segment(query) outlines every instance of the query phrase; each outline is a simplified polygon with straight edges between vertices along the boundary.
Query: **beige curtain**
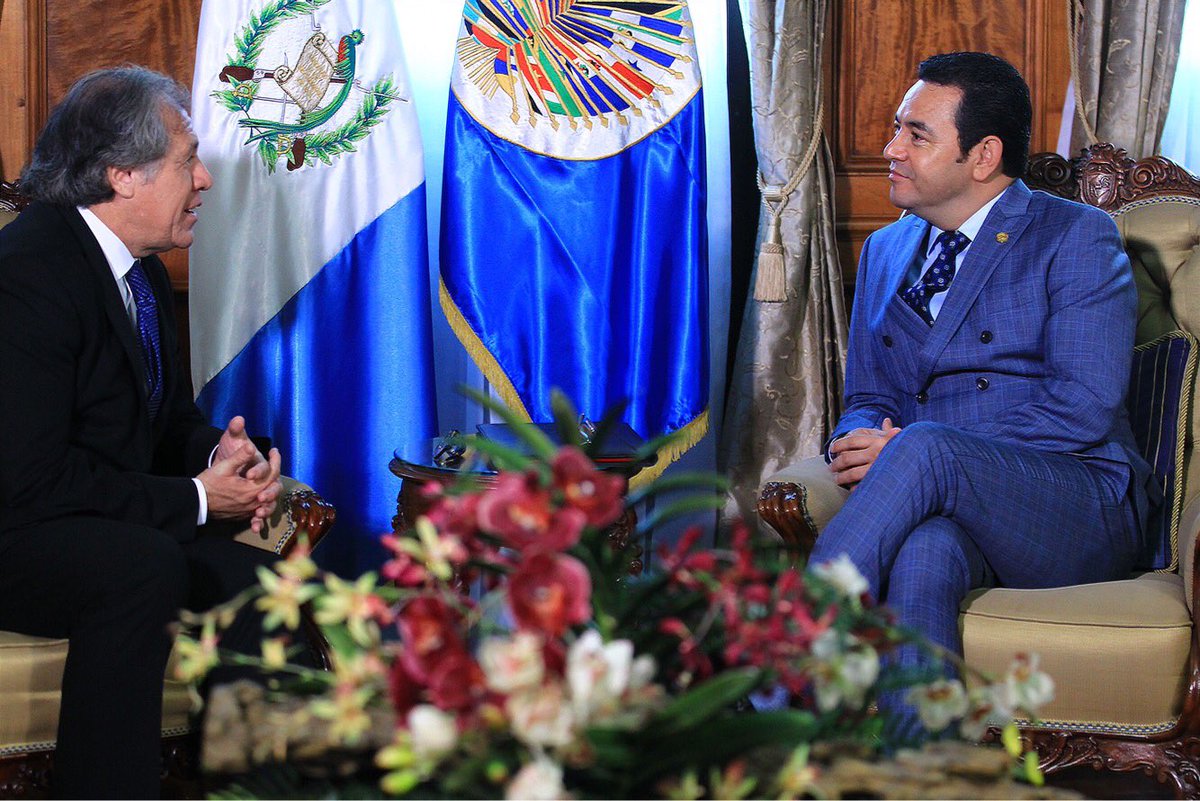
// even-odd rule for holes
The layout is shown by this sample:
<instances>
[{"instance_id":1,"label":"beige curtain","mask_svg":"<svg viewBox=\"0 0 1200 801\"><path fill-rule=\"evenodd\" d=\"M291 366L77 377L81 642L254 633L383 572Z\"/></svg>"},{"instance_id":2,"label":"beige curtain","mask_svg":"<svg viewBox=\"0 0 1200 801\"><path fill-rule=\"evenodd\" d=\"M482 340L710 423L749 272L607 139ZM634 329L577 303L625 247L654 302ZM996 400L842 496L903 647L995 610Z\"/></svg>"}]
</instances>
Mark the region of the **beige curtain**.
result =
<instances>
[{"instance_id":1,"label":"beige curtain","mask_svg":"<svg viewBox=\"0 0 1200 801\"><path fill-rule=\"evenodd\" d=\"M741 0L748 40L755 141L764 198L759 225L755 296L747 301L726 408L719 457L733 484L726 512L753 520L757 490L766 477L791 461L816 454L835 423L840 410L847 335L846 310L834 235L832 166L822 127L822 41L826 28L828 0ZM778 211L777 233L773 232L773 211Z\"/></svg>"},{"instance_id":2,"label":"beige curtain","mask_svg":"<svg viewBox=\"0 0 1200 801\"><path fill-rule=\"evenodd\" d=\"M1179 54L1185 0L1068 0L1075 42L1073 52L1077 59L1075 82L1078 112L1072 132L1071 146L1074 153L1096 141L1109 142L1126 149L1135 160L1156 153L1161 137Z\"/></svg>"}]
</instances>

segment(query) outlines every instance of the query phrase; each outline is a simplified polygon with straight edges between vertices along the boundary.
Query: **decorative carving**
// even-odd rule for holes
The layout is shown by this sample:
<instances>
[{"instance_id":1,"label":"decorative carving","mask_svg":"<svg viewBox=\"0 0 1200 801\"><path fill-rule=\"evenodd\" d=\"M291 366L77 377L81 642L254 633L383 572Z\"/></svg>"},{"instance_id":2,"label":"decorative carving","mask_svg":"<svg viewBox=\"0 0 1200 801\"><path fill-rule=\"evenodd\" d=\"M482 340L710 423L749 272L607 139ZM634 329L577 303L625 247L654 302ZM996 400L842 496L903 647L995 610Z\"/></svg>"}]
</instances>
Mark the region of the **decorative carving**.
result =
<instances>
[{"instance_id":1,"label":"decorative carving","mask_svg":"<svg viewBox=\"0 0 1200 801\"><path fill-rule=\"evenodd\" d=\"M30 204L31 200L22 194L17 184L4 181L0 181L0 210L5 211L18 213Z\"/></svg>"},{"instance_id":2,"label":"decorative carving","mask_svg":"<svg viewBox=\"0 0 1200 801\"><path fill-rule=\"evenodd\" d=\"M303 530L307 532L310 546L314 548L328 532L336 518L336 510L331 504L314 491L304 490L291 493L289 497L290 506L289 511L297 531ZM295 545L295 537L283 546L282 555L286 557Z\"/></svg>"},{"instance_id":3,"label":"decorative carving","mask_svg":"<svg viewBox=\"0 0 1200 801\"><path fill-rule=\"evenodd\" d=\"M1099 734L1025 729L1022 734L1038 752L1042 770L1050 777L1069 768L1084 766L1094 770L1120 774L1138 773L1172 789L1177 798L1200 798L1200 738L1193 735L1178 736L1175 732L1144 738L1109 736ZM1131 797L1144 794L1145 788L1139 794L1136 787L1130 786Z\"/></svg>"},{"instance_id":4,"label":"decorative carving","mask_svg":"<svg viewBox=\"0 0 1200 801\"><path fill-rule=\"evenodd\" d=\"M1099 143L1084 150L1076 161L1081 200L1111 213L1129 203L1154 197L1183 195L1200 198L1200 180L1178 165L1161 156L1151 156L1136 162L1128 156L1125 150L1108 143Z\"/></svg>"},{"instance_id":5,"label":"decorative carving","mask_svg":"<svg viewBox=\"0 0 1200 801\"><path fill-rule=\"evenodd\" d=\"M51 797L54 751L35 751L0 757L0 799L26 799ZM197 759L199 739L196 733L163 737L162 742L162 798L198 798L203 796Z\"/></svg>"},{"instance_id":6,"label":"decorative carving","mask_svg":"<svg viewBox=\"0 0 1200 801\"><path fill-rule=\"evenodd\" d=\"M1079 190L1071 162L1056 153L1039 153L1030 157L1024 179L1025 183L1032 189L1038 189L1068 199L1079 200Z\"/></svg>"},{"instance_id":7,"label":"decorative carving","mask_svg":"<svg viewBox=\"0 0 1200 801\"><path fill-rule=\"evenodd\" d=\"M803 486L788 482L769 482L763 488L757 506L759 516L779 533L786 546L798 559L807 557L813 547L818 533L807 511L807 491Z\"/></svg>"}]
</instances>

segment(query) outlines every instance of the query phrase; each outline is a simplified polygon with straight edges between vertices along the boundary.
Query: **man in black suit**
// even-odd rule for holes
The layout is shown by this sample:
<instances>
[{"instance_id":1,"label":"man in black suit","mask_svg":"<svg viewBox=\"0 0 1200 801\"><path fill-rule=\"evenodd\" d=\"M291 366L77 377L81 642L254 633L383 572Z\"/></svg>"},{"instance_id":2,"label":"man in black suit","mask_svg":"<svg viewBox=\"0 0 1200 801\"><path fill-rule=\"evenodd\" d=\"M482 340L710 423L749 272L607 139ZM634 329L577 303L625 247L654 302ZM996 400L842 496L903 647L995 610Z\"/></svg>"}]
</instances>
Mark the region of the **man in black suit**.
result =
<instances>
[{"instance_id":1,"label":"man in black suit","mask_svg":"<svg viewBox=\"0 0 1200 801\"><path fill-rule=\"evenodd\" d=\"M248 439L242 418L234 418L223 431L209 426L193 403L180 366L168 275L155 253L191 245L202 193L212 178L197 156L185 89L166 77L139 67L94 72L76 83L51 115L23 177L23 190L37 201L0 232L0 628L34 635L69 638L54 772L55 792L64 797L123 798L155 797L159 792L162 681L172 641L168 629L180 607L207 608L254 582L255 566L273 557L212 532L205 522L247 520L258 531L272 511L281 492L278 451L264 458Z\"/></svg>"}]
</instances>

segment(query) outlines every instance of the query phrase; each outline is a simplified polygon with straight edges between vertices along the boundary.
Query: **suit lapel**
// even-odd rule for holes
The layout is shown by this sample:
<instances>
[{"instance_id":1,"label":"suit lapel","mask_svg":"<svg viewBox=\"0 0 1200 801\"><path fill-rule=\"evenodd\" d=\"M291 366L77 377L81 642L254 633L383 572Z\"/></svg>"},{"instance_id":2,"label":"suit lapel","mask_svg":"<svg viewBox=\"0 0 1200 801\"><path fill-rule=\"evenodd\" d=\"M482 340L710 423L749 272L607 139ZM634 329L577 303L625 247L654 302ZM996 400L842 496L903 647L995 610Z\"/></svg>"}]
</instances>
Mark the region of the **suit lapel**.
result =
<instances>
[{"instance_id":1,"label":"suit lapel","mask_svg":"<svg viewBox=\"0 0 1200 801\"><path fill-rule=\"evenodd\" d=\"M931 372L939 357L963 322L966 316L997 267L1013 250L1016 243L1031 219L1027 211L1031 193L1019 179L1012 185L992 208L959 269L920 356L923 374ZM1002 233L1007 236L998 237Z\"/></svg>"},{"instance_id":2,"label":"suit lapel","mask_svg":"<svg viewBox=\"0 0 1200 801\"><path fill-rule=\"evenodd\" d=\"M883 302L886 316L919 343L925 342L929 335L929 326L901 297L899 293L921 246L926 240L930 227L928 222L914 215L906 215L900 222L908 226L899 232L891 253L886 256L884 262L890 266Z\"/></svg>"},{"instance_id":3,"label":"suit lapel","mask_svg":"<svg viewBox=\"0 0 1200 801\"><path fill-rule=\"evenodd\" d=\"M75 209L63 209L63 213L81 245L87 262L99 287L103 305L121 348L125 353L137 379L137 391L147 419L148 413L147 381L140 353L140 347L135 339L133 329L110 267L99 244L83 219Z\"/></svg>"}]
</instances>

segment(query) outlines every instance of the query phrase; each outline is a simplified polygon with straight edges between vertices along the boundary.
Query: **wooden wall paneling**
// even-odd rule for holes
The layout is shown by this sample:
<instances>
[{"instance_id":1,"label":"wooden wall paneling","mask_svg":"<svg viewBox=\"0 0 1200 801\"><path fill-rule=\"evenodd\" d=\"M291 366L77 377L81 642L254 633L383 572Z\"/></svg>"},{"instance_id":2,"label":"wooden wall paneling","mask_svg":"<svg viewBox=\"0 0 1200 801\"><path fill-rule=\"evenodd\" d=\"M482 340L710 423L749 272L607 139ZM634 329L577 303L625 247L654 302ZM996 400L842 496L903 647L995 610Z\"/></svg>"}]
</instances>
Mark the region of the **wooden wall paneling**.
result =
<instances>
[{"instance_id":1,"label":"wooden wall paneling","mask_svg":"<svg viewBox=\"0 0 1200 801\"><path fill-rule=\"evenodd\" d=\"M880 152L891 136L895 109L907 88L914 82L917 64L930 54L963 50L992 51L1014 63L1030 85L1034 108L1032 151L1054 149L1069 72L1065 12L1059 0L925 0L919 3L897 3L886 0L838 0L832 23L836 80L830 129L835 161L836 217L839 251L848 292L852 292L858 256L866 236L897 218L899 211L888 202L887 164Z\"/></svg>"},{"instance_id":2,"label":"wooden wall paneling","mask_svg":"<svg viewBox=\"0 0 1200 801\"><path fill-rule=\"evenodd\" d=\"M32 142L44 119L45 109L41 77L44 70L44 29L41 3L36 0L5 0L0 6L0 51L6 54L0 74L0 176L9 181L16 180L28 158Z\"/></svg>"},{"instance_id":3,"label":"wooden wall paneling","mask_svg":"<svg viewBox=\"0 0 1200 801\"><path fill-rule=\"evenodd\" d=\"M43 94L50 106L57 102L76 79L94 69L128 63L139 64L170 75L187 87L191 87L201 0L31 0L45 5L46 78ZM163 255L175 289L185 300L188 277L186 251L172 251Z\"/></svg>"}]
</instances>

